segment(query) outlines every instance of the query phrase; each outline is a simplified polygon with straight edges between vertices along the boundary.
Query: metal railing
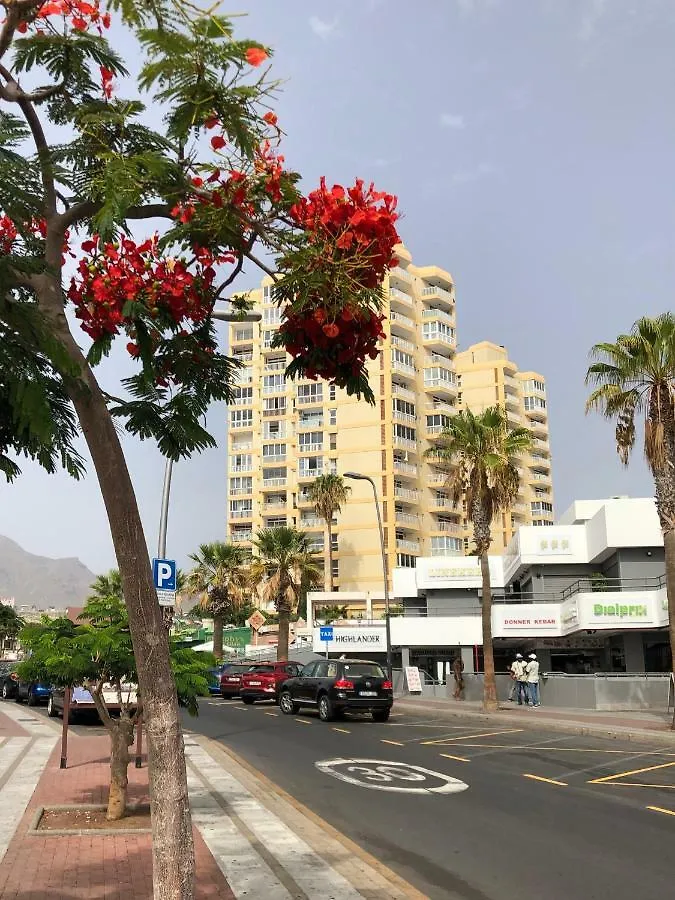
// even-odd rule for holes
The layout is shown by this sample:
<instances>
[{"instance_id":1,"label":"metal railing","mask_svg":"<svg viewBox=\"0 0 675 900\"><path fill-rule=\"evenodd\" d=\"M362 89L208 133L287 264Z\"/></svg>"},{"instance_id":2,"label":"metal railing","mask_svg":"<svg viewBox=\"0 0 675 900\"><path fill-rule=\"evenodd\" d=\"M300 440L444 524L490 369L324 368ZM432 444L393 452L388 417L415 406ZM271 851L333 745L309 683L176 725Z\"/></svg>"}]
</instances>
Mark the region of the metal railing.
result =
<instances>
[{"instance_id":1,"label":"metal railing","mask_svg":"<svg viewBox=\"0 0 675 900\"><path fill-rule=\"evenodd\" d=\"M451 292L443 288L435 286L428 286L422 289L422 296L429 296L436 295L443 298L448 300L449 302L453 302L454 298Z\"/></svg>"},{"instance_id":2,"label":"metal railing","mask_svg":"<svg viewBox=\"0 0 675 900\"><path fill-rule=\"evenodd\" d=\"M397 312L391 311L390 314L390 321L398 323L410 329L414 330L415 324L413 320Z\"/></svg>"},{"instance_id":3,"label":"metal railing","mask_svg":"<svg viewBox=\"0 0 675 900\"><path fill-rule=\"evenodd\" d=\"M394 266L390 271L390 275L397 277L404 281L408 283L412 283L412 274L406 270L399 266Z\"/></svg>"},{"instance_id":4,"label":"metal railing","mask_svg":"<svg viewBox=\"0 0 675 900\"><path fill-rule=\"evenodd\" d=\"M450 325L454 326L454 316L444 310L432 308L423 309L422 316L423 319L439 319L449 323Z\"/></svg>"},{"instance_id":5,"label":"metal railing","mask_svg":"<svg viewBox=\"0 0 675 900\"><path fill-rule=\"evenodd\" d=\"M390 288L389 295L391 300L397 300L412 306L413 302L413 298L409 295L402 291L396 288Z\"/></svg>"}]
</instances>

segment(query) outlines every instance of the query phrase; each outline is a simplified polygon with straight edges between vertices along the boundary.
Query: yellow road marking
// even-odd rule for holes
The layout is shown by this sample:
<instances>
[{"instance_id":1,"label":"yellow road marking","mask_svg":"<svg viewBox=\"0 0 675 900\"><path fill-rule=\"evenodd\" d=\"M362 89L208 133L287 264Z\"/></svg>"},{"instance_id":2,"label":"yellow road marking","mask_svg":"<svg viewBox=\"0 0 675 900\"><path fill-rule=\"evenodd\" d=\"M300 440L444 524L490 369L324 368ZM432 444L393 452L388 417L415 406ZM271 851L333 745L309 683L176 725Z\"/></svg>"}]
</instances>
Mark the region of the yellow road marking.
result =
<instances>
[{"instance_id":1,"label":"yellow road marking","mask_svg":"<svg viewBox=\"0 0 675 900\"><path fill-rule=\"evenodd\" d=\"M405 745L401 742L383 739L381 739L381 742L386 744L399 746L403 746Z\"/></svg>"},{"instance_id":2,"label":"yellow road marking","mask_svg":"<svg viewBox=\"0 0 675 900\"><path fill-rule=\"evenodd\" d=\"M351 733L349 730L341 728L335 727L334 726L332 730L342 733L350 734Z\"/></svg>"},{"instance_id":3,"label":"yellow road marking","mask_svg":"<svg viewBox=\"0 0 675 900\"><path fill-rule=\"evenodd\" d=\"M664 764L632 770L611 775L589 781L588 783L595 784L609 782L616 779L646 772L675 766L675 762L670 762Z\"/></svg>"},{"instance_id":4,"label":"yellow road marking","mask_svg":"<svg viewBox=\"0 0 675 900\"><path fill-rule=\"evenodd\" d=\"M458 761L467 762L471 761L468 758L441 753L440 756L446 758Z\"/></svg>"},{"instance_id":5,"label":"yellow road marking","mask_svg":"<svg viewBox=\"0 0 675 900\"><path fill-rule=\"evenodd\" d=\"M265 715L270 716L277 717L279 714L275 712L271 712L267 711L269 712L265 712Z\"/></svg>"},{"instance_id":6,"label":"yellow road marking","mask_svg":"<svg viewBox=\"0 0 675 900\"><path fill-rule=\"evenodd\" d=\"M457 746L464 746L469 748L492 749L531 750L545 751L596 753L601 753L625 755L625 750L590 748L579 748L561 747L522 745L499 745L479 743L463 743L460 738L452 742ZM639 755L647 756L652 755L669 757L675 755L664 751L649 751Z\"/></svg>"},{"instance_id":7,"label":"yellow road marking","mask_svg":"<svg viewBox=\"0 0 675 900\"><path fill-rule=\"evenodd\" d=\"M523 777L534 780L551 784L561 786L567 786L568 783L531 774L524 774Z\"/></svg>"},{"instance_id":8,"label":"yellow road marking","mask_svg":"<svg viewBox=\"0 0 675 900\"><path fill-rule=\"evenodd\" d=\"M423 745L434 744L445 744L453 741L453 743L471 739L512 733L519 733L524 731L524 729L510 729L499 731L484 733L466 735L462 736L442 738L441 739L429 740L421 742Z\"/></svg>"},{"instance_id":9,"label":"yellow road marking","mask_svg":"<svg viewBox=\"0 0 675 900\"><path fill-rule=\"evenodd\" d=\"M294 720L299 723L308 725L312 723L310 721L305 719L305 720L297 718Z\"/></svg>"},{"instance_id":10,"label":"yellow road marking","mask_svg":"<svg viewBox=\"0 0 675 900\"><path fill-rule=\"evenodd\" d=\"M675 811L659 807L653 806L647 806L646 808L649 810L659 812L671 816L675 816Z\"/></svg>"},{"instance_id":11,"label":"yellow road marking","mask_svg":"<svg viewBox=\"0 0 675 900\"><path fill-rule=\"evenodd\" d=\"M638 787L657 788L663 790L675 790L675 785L654 784L635 782L628 782L619 781L615 782L607 782L605 786L623 786Z\"/></svg>"}]
</instances>

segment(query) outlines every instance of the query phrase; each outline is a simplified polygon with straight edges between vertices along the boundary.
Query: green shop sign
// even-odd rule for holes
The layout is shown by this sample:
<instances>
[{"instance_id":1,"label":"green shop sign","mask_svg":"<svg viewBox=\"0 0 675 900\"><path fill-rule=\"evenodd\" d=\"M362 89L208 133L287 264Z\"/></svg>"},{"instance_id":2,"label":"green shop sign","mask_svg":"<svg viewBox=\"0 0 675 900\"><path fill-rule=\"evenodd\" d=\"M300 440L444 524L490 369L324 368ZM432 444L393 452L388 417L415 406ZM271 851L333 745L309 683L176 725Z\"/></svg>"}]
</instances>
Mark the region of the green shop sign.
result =
<instances>
[{"instance_id":1,"label":"green shop sign","mask_svg":"<svg viewBox=\"0 0 675 900\"><path fill-rule=\"evenodd\" d=\"M636 604L632 605L616 604L605 605L597 603L593 605L593 615L597 618L605 617L632 618L648 618L648 609L646 605Z\"/></svg>"},{"instance_id":2,"label":"green shop sign","mask_svg":"<svg viewBox=\"0 0 675 900\"><path fill-rule=\"evenodd\" d=\"M233 648L240 649L244 649L247 645L251 643L251 630L248 626L234 629L225 629L223 633L223 645Z\"/></svg>"}]
</instances>

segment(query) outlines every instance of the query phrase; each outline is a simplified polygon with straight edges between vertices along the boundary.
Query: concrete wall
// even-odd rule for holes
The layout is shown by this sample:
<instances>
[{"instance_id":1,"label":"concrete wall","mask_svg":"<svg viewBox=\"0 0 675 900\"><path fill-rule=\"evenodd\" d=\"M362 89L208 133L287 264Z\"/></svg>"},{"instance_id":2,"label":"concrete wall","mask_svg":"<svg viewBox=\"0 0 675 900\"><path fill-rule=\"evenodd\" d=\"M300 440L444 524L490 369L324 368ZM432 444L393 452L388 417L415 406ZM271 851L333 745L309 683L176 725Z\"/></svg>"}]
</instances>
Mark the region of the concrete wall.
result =
<instances>
[{"instance_id":1,"label":"concrete wall","mask_svg":"<svg viewBox=\"0 0 675 900\"><path fill-rule=\"evenodd\" d=\"M665 556L663 547L643 548L620 548L617 553L621 579L642 579L659 578L665 574Z\"/></svg>"}]
</instances>

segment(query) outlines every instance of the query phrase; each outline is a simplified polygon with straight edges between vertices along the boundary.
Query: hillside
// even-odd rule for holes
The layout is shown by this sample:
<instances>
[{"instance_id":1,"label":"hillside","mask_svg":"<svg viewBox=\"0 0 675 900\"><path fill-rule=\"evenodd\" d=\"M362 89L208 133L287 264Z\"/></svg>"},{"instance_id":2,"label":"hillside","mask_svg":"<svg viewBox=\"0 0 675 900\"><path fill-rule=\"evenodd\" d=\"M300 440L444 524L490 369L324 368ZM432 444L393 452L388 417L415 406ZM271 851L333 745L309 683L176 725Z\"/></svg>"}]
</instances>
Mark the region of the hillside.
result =
<instances>
[{"instance_id":1,"label":"hillside","mask_svg":"<svg viewBox=\"0 0 675 900\"><path fill-rule=\"evenodd\" d=\"M76 558L53 559L28 553L12 540L0 535L0 597L14 597L17 605L33 605L39 608L77 606L83 605L95 576L89 569Z\"/></svg>"}]
</instances>

